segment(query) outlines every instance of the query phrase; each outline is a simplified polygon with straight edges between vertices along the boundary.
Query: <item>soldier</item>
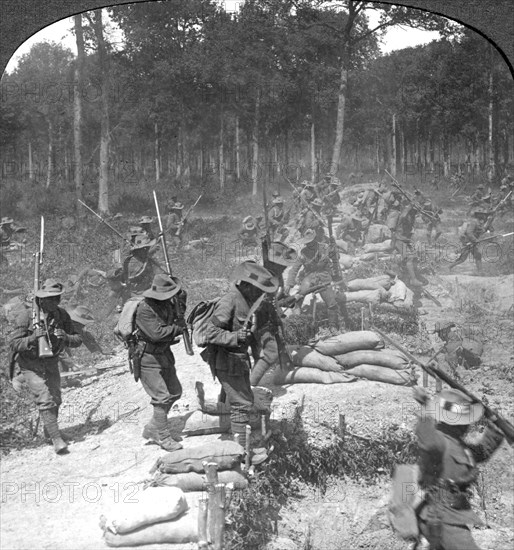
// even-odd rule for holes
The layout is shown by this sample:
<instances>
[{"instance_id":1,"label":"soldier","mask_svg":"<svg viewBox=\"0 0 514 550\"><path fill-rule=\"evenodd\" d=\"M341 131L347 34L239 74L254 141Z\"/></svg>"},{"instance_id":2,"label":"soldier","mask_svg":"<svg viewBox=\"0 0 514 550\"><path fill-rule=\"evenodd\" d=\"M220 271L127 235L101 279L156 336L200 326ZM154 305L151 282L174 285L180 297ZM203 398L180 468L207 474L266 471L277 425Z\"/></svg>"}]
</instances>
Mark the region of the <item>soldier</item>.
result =
<instances>
[{"instance_id":1,"label":"soldier","mask_svg":"<svg viewBox=\"0 0 514 550\"><path fill-rule=\"evenodd\" d=\"M178 342L177 337L183 332L184 320L179 310L181 306L178 299L170 300L181 292L180 281L165 274L156 274L150 288L143 293L144 298L137 307L135 320L137 344L137 354L140 359L140 378L144 389L150 397L154 416L144 428L143 437L156 443L167 451L179 450L183 446L173 438L168 428L167 415L172 406L182 396L182 388L175 369L175 360L170 346Z\"/></svg>"},{"instance_id":2,"label":"soldier","mask_svg":"<svg viewBox=\"0 0 514 550\"><path fill-rule=\"evenodd\" d=\"M490 212L478 209L473 213L473 218L471 221L467 222L464 233L460 238L463 247L458 257L455 261L450 263L449 268L451 270L458 265L464 262L471 253L476 263L477 271L480 273L482 269L482 256L477 243L479 239L487 230L485 226Z\"/></svg>"},{"instance_id":3,"label":"soldier","mask_svg":"<svg viewBox=\"0 0 514 550\"><path fill-rule=\"evenodd\" d=\"M59 305L64 289L62 284L52 279L47 279L35 295L35 300L39 305L42 315L41 327L34 327L31 315L29 310L22 311L16 321L10 344L10 350L23 373L24 379L35 403L38 408L46 430L53 443L55 452L61 454L67 452L67 445L62 438L58 425L58 411L62 402L61 393L61 384L58 363L59 354L67 347L79 347L82 342L81 336L75 331L69 314ZM38 357L38 338L47 336L52 353L51 357Z\"/></svg>"},{"instance_id":4,"label":"soldier","mask_svg":"<svg viewBox=\"0 0 514 550\"><path fill-rule=\"evenodd\" d=\"M128 295L141 294L150 284L154 275L156 263L154 257L159 248L156 245L156 240L150 240L145 233L133 233L131 236L131 248L124 255L122 262L121 282L124 286Z\"/></svg>"},{"instance_id":5,"label":"soldier","mask_svg":"<svg viewBox=\"0 0 514 550\"><path fill-rule=\"evenodd\" d=\"M178 203L178 199L176 195L172 195L168 201L167 200L166 207L169 209L167 210L171 210L176 203Z\"/></svg>"},{"instance_id":6,"label":"soldier","mask_svg":"<svg viewBox=\"0 0 514 550\"><path fill-rule=\"evenodd\" d=\"M416 188L414 191L414 200L420 205L424 203L427 199L423 193L418 189Z\"/></svg>"},{"instance_id":7,"label":"soldier","mask_svg":"<svg viewBox=\"0 0 514 550\"><path fill-rule=\"evenodd\" d=\"M437 241L441 234L441 220L440 216L442 213L442 209L438 208L430 199L425 199L422 204L423 210L427 212L432 215L432 218L427 216L422 215L423 219L427 225L427 239L429 245ZM432 239L432 233L434 233L433 240Z\"/></svg>"},{"instance_id":8,"label":"soldier","mask_svg":"<svg viewBox=\"0 0 514 550\"><path fill-rule=\"evenodd\" d=\"M277 197L272 202L272 207L268 213L268 219L270 234L272 239L283 240L287 237L289 233L285 225L288 221L283 206L284 201L281 197Z\"/></svg>"},{"instance_id":9,"label":"soldier","mask_svg":"<svg viewBox=\"0 0 514 550\"><path fill-rule=\"evenodd\" d=\"M385 225L392 231L396 228L401 211L402 205L402 197L397 191L393 190L389 190L383 194L384 206L382 213L385 219Z\"/></svg>"},{"instance_id":10,"label":"soldier","mask_svg":"<svg viewBox=\"0 0 514 550\"><path fill-rule=\"evenodd\" d=\"M316 233L313 229L308 229L301 241L301 249L297 259L290 269L284 289L284 293L288 295L291 288L296 284L296 279L302 270L304 276L300 284L299 294L304 295L308 294L308 289L314 286L326 284L332 282L331 268L332 268L332 261L330 255L330 245L324 242L319 242ZM320 292L320 296L327 306L327 312L329 327L334 330L339 330L339 322L338 307L347 321L346 303L343 295L334 292L333 287L329 286Z\"/></svg>"},{"instance_id":11,"label":"soldier","mask_svg":"<svg viewBox=\"0 0 514 550\"><path fill-rule=\"evenodd\" d=\"M342 220L338 227L336 229L336 238L344 240L345 242L353 245L353 247L363 241L363 232L369 224L369 221L358 213L354 213L350 215L343 215Z\"/></svg>"},{"instance_id":12,"label":"soldier","mask_svg":"<svg viewBox=\"0 0 514 550\"><path fill-rule=\"evenodd\" d=\"M311 229L315 231L317 240L320 242L326 240L324 230L324 226L321 220L321 209L323 205L322 201L318 197L311 202L310 208L306 209L300 222L299 232L304 237L307 230Z\"/></svg>"},{"instance_id":13,"label":"soldier","mask_svg":"<svg viewBox=\"0 0 514 550\"><path fill-rule=\"evenodd\" d=\"M252 386L256 386L270 367L279 364L279 351L276 337L279 321L276 303L280 304L280 300L285 297L283 273L286 268L294 264L297 254L294 249L281 242L271 242L268 252L268 259L264 261L264 267L278 279L278 288L275 294L268 293L263 305L257 312L257 325L259 329L256 335L257 344L254 355L255 361L250 374L250 382Z\"/></svg>"},{"instance_id":14,"label":"soldier","mask_svg":"<svg viewBox=\"0 0 514 550\"><path fill-rule=\"evenodd\" d=\"M306 203L308 204L312 202L316 197L316 193L315 191L316 187L314 183L305 180L302 184L304 188L300 193L300 204L302 209L306 208Z\"/></svg>"},{"instance_id":15,"label":"soldier","mask_svg":"<svg viewBox=\"0 0 514 550\"><path fill-rule=\"evenodd\" d=\"M329 185L328 190L326 194L323 198L324 207L327 211L334 212L341 203L341 198L339 193L341 185L336 180L332 180Z\"/></svg>"},{"instance_id":16,"label":"soldier","mask_svg":"<svg viewBox=\"0 0 514 550\"><path fill-rule=\"evenodd\" d=\"M139 222L139 226L141 227L143 233L147 235L147 237L151 240L155 239L155 236L151 228L152 220L152 218L148 216L142 216L142 217Z\"/></svg>"},{"instance_id":17,"label":"soldier","mask_svg":"<svg viewBox=\"0 0 514 550\"><path fill-rule=\"evenodd\" d=\"M255 222L252 216L248 216L243 219L242 226L242 230L238 233L243 247L255 247L259 245L258 230L256 226Z\"/></svg>"},{"instance_id":18,"label":"soldier","mask_svg":"<svg viewBox=\"0 0 514 550\"><path fill-rule=\"evenodd\" d=\"M409 203L403 209L397 220L396 225L391 228L392 232L392 248L400 254L401 258L401 267L405 269L406 273L406 284L412 287L413 292L419 291L419 287L424 286L416 270L416 256L412 241L415 220L417 212L413 205Z\"/></svg>"},{"instance_id":19,"label":"soldier","mask_svg":"<svg viewBox=\"0 0 514 550\"><path fill-rule=\"evenodd\" d=\"M484 192L484 186L483 184L479 184L476 189L475 193L470 197L470 207L467 212L467 216L471 213L473 209L482 205L482 201L485 196L486 196Z\"/></svg>"},{"instance_id":20,"label":"soldier","mask_svg":"<svg viewBox=\"0 0 514 550\"><path fill-rule=\"evenodd\" d=\"M481 419L484 414L483 404L474 402L461 391L453 389L444 389L431 400L421 387L413 387L413 398L422 405L421 414L416 427L419 452L420 486L425 492L425 497L417 511L419 529L434 550L479 550L471 535L469 525L480 524L480 520L470 507L471 486L477 481L479 471L476 463L482 463L489 459L501 444L504 437L494 424L494 417L485 418L486 427L479 438L471 444L463 441L471 425Z\"/></svg>"},{"instance_id":21,"label":"soldier","mask_svg":"<svg viewBox=\"0 0 514 550\"><path fill-rule=\"evenodd\" d=\"M236 267L230 278L234 285L229 292L220 298L207 325L211 349L213 354L210 363L215 374L222 386L220 402L229 402L231 414L231 434L238 434L241 445L246 446L246 428L254 398L250 382L250 359L248 353L249 344L256 345L254 333L262 328L259 324L263 320L256 316L256 324L249 330L249 319L252 306L260 299L263 293L274 294L278 288L278 279L263 267L253 262L247 261Z\"/></svg>"},{"instance_id":22,"label":"soldier","mask_svg":"<svg viewBox=\"0 0 514 550\"><path fill-rule=\"evenodd\" d=\"M184 206L181 202L175 202L171 207L171 213L168 215L166 223L166 230L170 236L171 240L170 245L176 250L181 246L182 242L182 236L176 234L181 232L182 224L182 213Z\"/></svg>"}]
</instances>

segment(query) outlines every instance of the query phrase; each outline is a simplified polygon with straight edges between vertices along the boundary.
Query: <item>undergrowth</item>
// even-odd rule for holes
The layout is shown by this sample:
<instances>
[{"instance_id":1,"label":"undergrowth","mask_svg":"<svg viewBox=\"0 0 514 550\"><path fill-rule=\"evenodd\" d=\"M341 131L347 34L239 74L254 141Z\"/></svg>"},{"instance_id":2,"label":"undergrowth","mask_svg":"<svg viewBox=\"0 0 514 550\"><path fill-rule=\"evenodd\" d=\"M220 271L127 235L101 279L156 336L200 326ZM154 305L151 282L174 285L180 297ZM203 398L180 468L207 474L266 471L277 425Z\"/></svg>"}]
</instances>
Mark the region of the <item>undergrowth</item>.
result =
<instances>
[{"instance_id":1,"label":"undergrowth","mask_svg":"<svg viewBox=\"0 0 514 550\"><path fill-rule=\"evenodd\" d=\"M308 442L308 435L303 426L301 408L297 408L293 420L281 420L274 428L270 442L275 448L269 459L251 481L249 488L233 499L230 511L230 525L227 531L227 550L262 550L272 534L281 508L291 499L299 497L302 484L310 485L323 497L329 488L331 478L344 477L369 483L375 482L381 477L391 475L397 463L413 463L416 458L416 443L413 433L396 425L387 425L380 436L373 439L359 438L347 433L343 438L336 434L330 446L316 447Z\"/></svg>"}]
</instances>

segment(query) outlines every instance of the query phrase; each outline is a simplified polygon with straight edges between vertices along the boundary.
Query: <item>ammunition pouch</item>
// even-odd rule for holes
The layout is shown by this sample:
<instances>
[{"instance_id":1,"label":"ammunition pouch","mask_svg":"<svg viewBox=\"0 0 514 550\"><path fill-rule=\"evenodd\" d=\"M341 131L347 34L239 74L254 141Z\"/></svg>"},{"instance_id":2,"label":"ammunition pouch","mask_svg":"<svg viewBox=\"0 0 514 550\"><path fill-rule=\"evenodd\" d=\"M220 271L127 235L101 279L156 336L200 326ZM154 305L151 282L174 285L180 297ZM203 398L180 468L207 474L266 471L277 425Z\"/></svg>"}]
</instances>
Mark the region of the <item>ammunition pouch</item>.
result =
<instances>
[{"instance_id":1,"label":"ammunition pouch","mask_svg":"<svg viewBox=\"0 0 514 550\"><path fill-rule=\"evenodd\" d=\"M470 503L471 493L469 486L461 489L453 480L440 480L439 483L428 492L428 502L441 504L455 510L469 510L471 507Z\"/></svg>"},{"instance_id":2,"label":"ammunition pouch","mask_svg":"<svg viewBox=\"0 0 514 550\"><path fill-rule=\"evenodd\" d=\"M141 358L145 350L146 345L144 342L136 340L129 340L128 345L129 366L131 372L134 376L135 381L138 382L140 378L141 366Z\"/></svg>"}]
</instances>

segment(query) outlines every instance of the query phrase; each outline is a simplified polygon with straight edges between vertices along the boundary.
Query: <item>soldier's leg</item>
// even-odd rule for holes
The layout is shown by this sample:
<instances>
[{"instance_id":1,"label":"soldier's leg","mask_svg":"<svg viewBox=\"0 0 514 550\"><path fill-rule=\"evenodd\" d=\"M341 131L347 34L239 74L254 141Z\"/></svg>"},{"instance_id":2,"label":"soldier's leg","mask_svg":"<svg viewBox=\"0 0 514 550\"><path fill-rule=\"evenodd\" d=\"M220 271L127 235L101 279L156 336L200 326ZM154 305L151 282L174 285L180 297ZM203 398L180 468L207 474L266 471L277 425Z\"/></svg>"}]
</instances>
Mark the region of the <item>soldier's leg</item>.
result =
<instances>
[{"instance_id":1,"label":"soldier's leg","mask_svg":"<svg viewBox=\"0 0 514 550\"><path fill-rule=\"evenodd\" d=\"M441 548L445 550L480 550L480 548L473 539L470 530L467 526L458 526L442 524L441 533Z\"/></svg>"},{"instance_id":2,"label":"soldier's leg","mask_svg":"<svg viewBox=\"0 0 514 550\"><path fill-rule=\"evenodd\" d=\"M450 263L449 268L451 270L458 265L462 264L468 257L471 251L469 247L465 247L456 260Z\"/></svg>"},{"instance_id":3,"label":"soldier's leg","mask_svg":"<svg viewBox=\"0 0 514 550\"><path fill-rule=\"evenodd\" d=\"M478 246L474 246L473 248L472 246L471 253L476 263L476 266L478 273L482 273L482 255L480 251Z\"/></svg>"},{"instance_id":4,"label":"soldier's leg","mask_svg":"<svg viewBox=\"0 0 514 550\"><path fill-rule=\"evenodd\" d=\"M249 375L247 372L242 375L234 376L229 375L226 371L217 371L217 377L226 393L227 399L230 404L231 426L231 431L233 435L238 434L240 444L244 446L246 442L246 426L250 419L250 414L254 399L253 393L251 389Z\"/></svg>"},{"instance_id":5,"label":"soldier's leg","mask_svg":"<svg viewBox=\"0 0 514 550\"><path fill-rule=\"evenodd\" d=\"M329 328L337 330L339 329L339 325L338 306L335 295L335 290L331 287L329 287L320 292L320 296L325 303L327 307L327 313Z\"/></svg>"},{"instance_id":6,"label":"soldier's leg","mask_svg":"<svg viewBox=\"0 0 514 550\"><path fill-rule=\"evenodd\" d=\"M57 420L58 410L61 403L60 375L57 365L47 367L43 367L37 372L30 370L24 370L23 374L29 390L39 410L47 434L52 440L55 452L59 454L66 452L67 446L60 433Z\"/></svg>"},{"instance_id":7,"label":"soldier's leg","mask_svg":"<svg viewBox=\"0 0 514 550\"><path fill-rule=\"evenodd\" d=\"M259 356L252 369L250 375L250 382L251 386L259 385L258 384L266 372L273 366L278 364L279 360L279 355L277 342L275 337L269 329L260 333L260 344L261 344Z\"/></svg>"},{"instance_id":8,"label":"soldier's leg","mask_svg":"<svg viewBox=\"0 0 514 550\"><path fill-rule=\"evenodd\" d=\"M434 225L434 230L435 232L433 242L434 240L434 243L438 240L442 233L441 228L441 224L442 223L438 222Z\"/></svg>"}]
</instances>

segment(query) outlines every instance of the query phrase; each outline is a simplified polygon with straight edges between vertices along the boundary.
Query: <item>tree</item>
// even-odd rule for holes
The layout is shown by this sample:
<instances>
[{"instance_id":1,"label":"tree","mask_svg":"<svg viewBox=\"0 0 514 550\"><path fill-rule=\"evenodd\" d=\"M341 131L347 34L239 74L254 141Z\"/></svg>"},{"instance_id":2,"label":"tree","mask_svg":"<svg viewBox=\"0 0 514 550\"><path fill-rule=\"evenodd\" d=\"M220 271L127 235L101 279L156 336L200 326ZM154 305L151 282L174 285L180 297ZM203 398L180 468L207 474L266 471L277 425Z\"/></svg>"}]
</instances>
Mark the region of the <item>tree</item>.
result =
<instances>
[{"instance_id":1,"label":"tree","mask_svg":"<svg viewBox=\"0 0 514 550\"><path fill-rule=\"evenodd\" d=\"M84 81L84 63L85 57L83 32L82 23L82 15L78 14L74 16L74 27L76 39L77 51L77 58L75 62L75 76L74 99L74 116L73 120L74 130L74 176L77 199L82 199L82 188L83 184L82 177L83 172L82 151L82 97L81 97ZM79 213L83 210L78 210ZM78 202L76 208L78 209Z\"/></svg>"}]
</instances>

